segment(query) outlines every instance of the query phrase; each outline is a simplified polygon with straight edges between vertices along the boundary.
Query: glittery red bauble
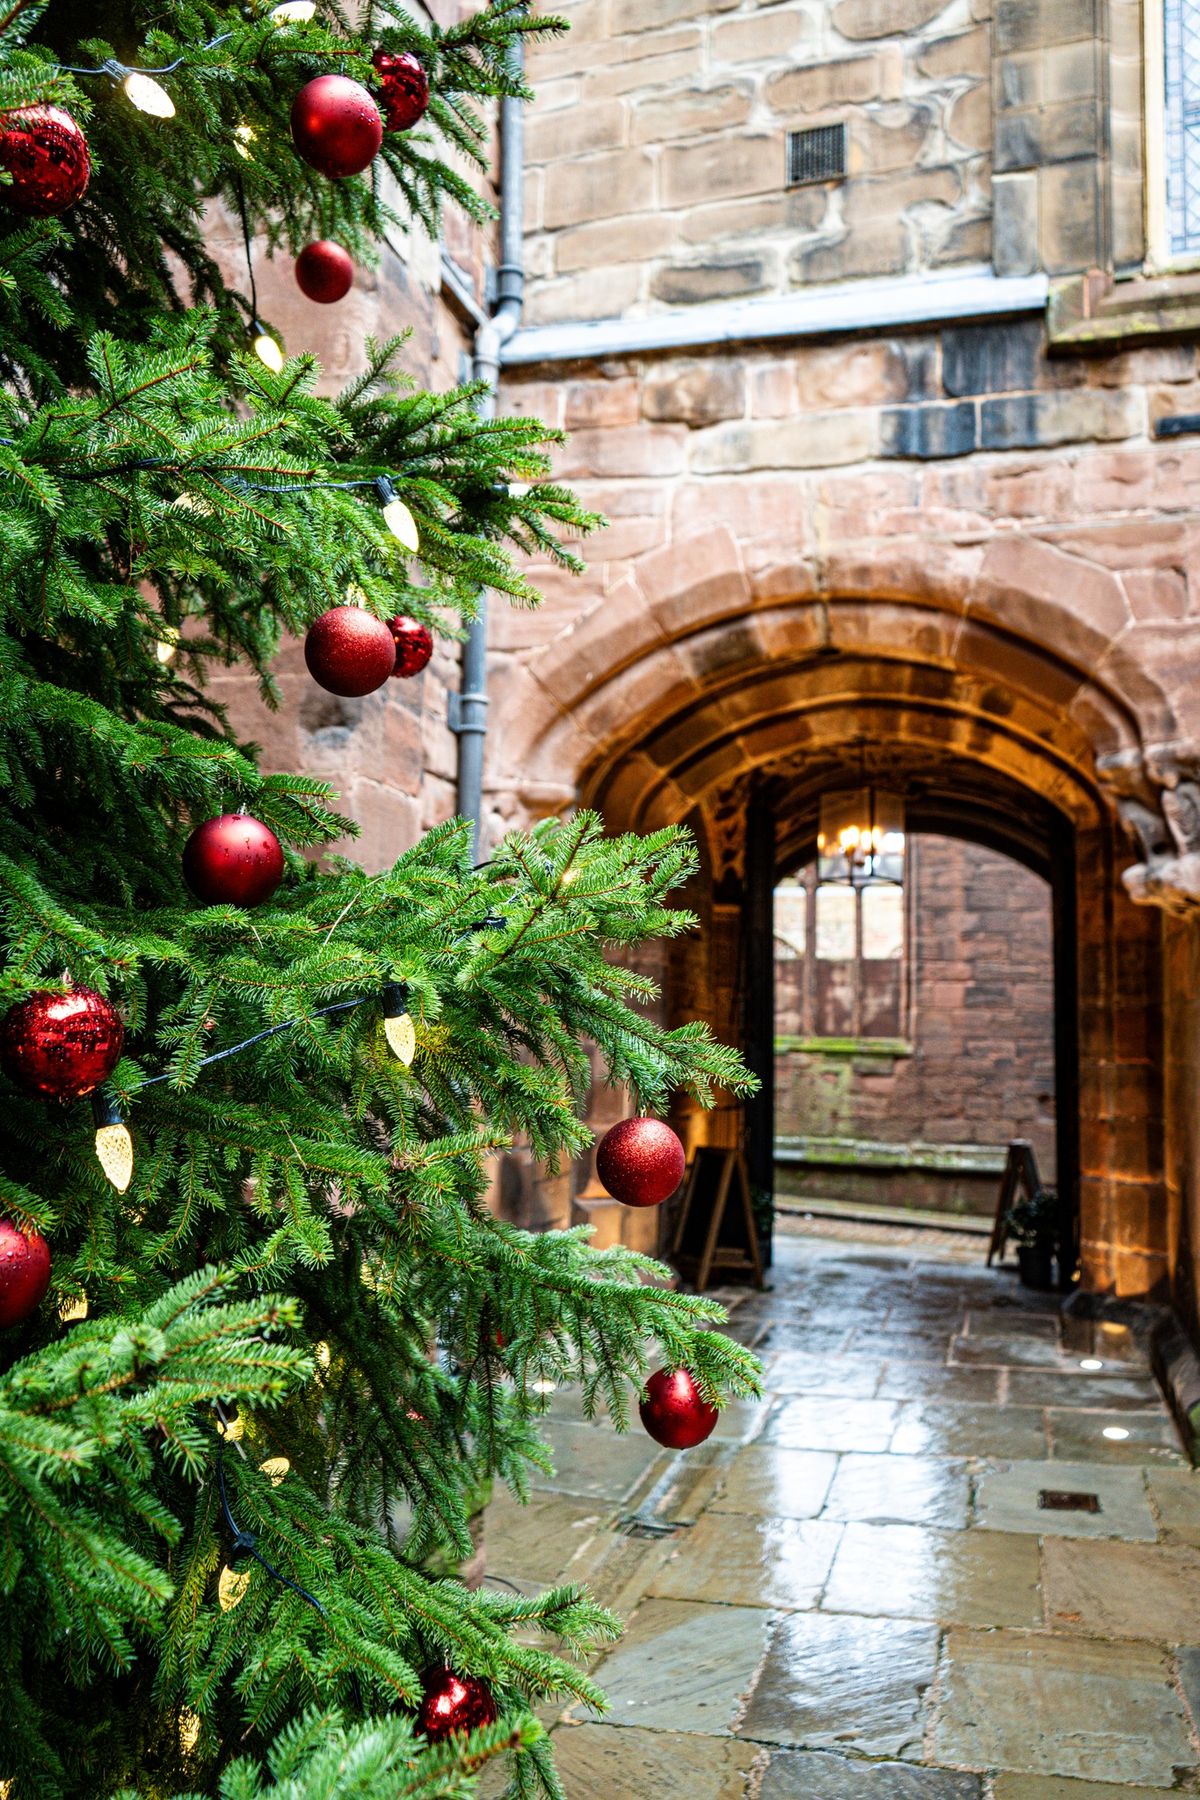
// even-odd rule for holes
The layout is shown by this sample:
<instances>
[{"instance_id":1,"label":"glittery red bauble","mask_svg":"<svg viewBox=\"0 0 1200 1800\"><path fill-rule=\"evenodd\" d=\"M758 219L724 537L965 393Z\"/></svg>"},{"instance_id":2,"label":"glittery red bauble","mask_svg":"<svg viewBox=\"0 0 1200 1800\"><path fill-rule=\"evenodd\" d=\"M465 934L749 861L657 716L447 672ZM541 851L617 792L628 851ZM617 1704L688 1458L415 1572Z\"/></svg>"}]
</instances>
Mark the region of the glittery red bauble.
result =
<instances>
[{"instance_id":1,"label":"glittery red bauble","mask_svg":"<svg viewBox=\"0 0 1200 1800\"><path fill-rule=\"evenodd\" d=\"M13 176L12 185L0 188L0 194L10 207L22 214L41 217L60 214L80 199L88 187L91 169L90 156L84 132L69 113L55 105L36 105L0 114L0 165Z\"/></svg>"},{"instance_id":2,"label":"glittery red bauble","mask_svg":"<svg viewBox=\"0 0 1200 1800\"><path fill-rule=\"evenodd\" d=\"M11 1008L0 1023L0 1065L12 1081L28 1092L55 1098L75 1099L94 1091L111 1073L120 1058L125 1028L116 1010L104 996L83 986L63 994L40 990Z\"/></svg>"},{"instance_id":3,"label":"glittery red bauble","mask_svg":"<svg viewBox=\"0 0 1200 1800\"><path fill-rule=\"evenodd\" d=\"M438 1742L457 1732L466 1732L494 1723L498 1715L490 1689L481 1678L457 1675L451 1668L441 1666L428 1669L422 1674L423 1696L417 1717L417 1726L431 1741Z\"/></svg>"},{"instance_id":4,"label":"glittery red bauble","mask_svg":"<svg viewBox=\"0 0 1200 1800\"><path fill-rule=\"evenodd\" d=\"M193 831L185 846L182 858L183 875L194 896L206 904L229 904L252 908L268 900L278 888L285 869L281 845L272 830L256 818L241 814L226 814L206 820Z\"/></svg>"},{"instance_id":5,"label":"glittery red bauble","mask_svg":"<svg viewBox=\"0 0 1200 1800\"><path fill-rule=\"evenodd\" d=\"M417 620L406 616L396 616L388 622L395 646L395 664L391 674L397 677L411 677L425 668L433 653L433 637L428 628Z\"/></svg>"},{"instance_id":6,"label":"glittery red bauble","mask_svg":"<svg viewBox=\"0 0 1200 1800\"><path fill-rule=\"evenodd\" d=\"M0 1328L24 1322L36 1310L47 1290L51 1274L51 1257L47 1241L35 1231L25 1235L10 1221L0 1221Z\"/></svg>"},{"instance_id":7,"label":"glittery red bauble","mask_svg":"<svg viewBox=\"0 0 1200 1800\"><path fill-rule=\"evenodd\" d=\"M596 1155L596 1170L599 1180L610 1195L626 1205L644 1207L660 1204L676 1190L685 1173L686 1161L683 1145L671 1128L662 1122L651 1118L635 1118L620 1122L609 1130L601 1141Z\"/></svg>"},{"instance_id":8,"label":"glittery red bauble","mask_svg":"<svg viewBox=\"0 0 1200 1800\"><path fill-rule=\"evenodd\" d=\"M345 76L326 73L311 80L296 95L291 111L291 126L294 145L301 158L325 176L336 179L357 175L367 168L380 149L384 129L378 107L366 88Z\"/></svg>"},{"instance_id":9,"label":"glittery red bauble","mask_svg":"<svg viewBox=\"0 0 1200 1800\"><path fill-rule=\"evenodd\" d=\"M641 1421L647 1433L660 1444L670 1449L686 1449L698 1445L710 1436L718 1420L718 1411L703 1400L690 1373L682 1368L670 1373L660 1369L647 1382L647 1397L639 1406Z\"/></svg>"},{"instance_id":10,"label":"glittery red bauble","mask_svg":"<svg viewBox=\"0 0 1200 1800\"><path fill-rule=\"evenodd\" d=\"M411 53L390 54L378 48L371 59L379 78L379 96L388 132L407 130L419 121L427 109L430 97L428 76L421 62Z\"/></svg>"},{"instance_id":11,"label":"glittery red bauble","mask_svg":"<svg viewBox=\"0 0 1200 1800\"><path fill-rule=\"evenodd\" d=\"M298 285L308 299L327 305L339 301L351 290L354 280L354 265L351 256L341 245L329 240L319 240L303 248L295 261L295 273Z\"/></svg>"},{"instance_id":12,"label":"glittery red bauble","mask_svg":"<svg viewBox=\"0 0 1200 1800\"><path fill-rule=\"evenodd\" d=\"M331 608L310 625L305 641L305 659L312 677L326 690L345 697L361 696L380 688L395 671L396 647L388 625L364 609L348 605Z\"/></svg>"}]
</instances>

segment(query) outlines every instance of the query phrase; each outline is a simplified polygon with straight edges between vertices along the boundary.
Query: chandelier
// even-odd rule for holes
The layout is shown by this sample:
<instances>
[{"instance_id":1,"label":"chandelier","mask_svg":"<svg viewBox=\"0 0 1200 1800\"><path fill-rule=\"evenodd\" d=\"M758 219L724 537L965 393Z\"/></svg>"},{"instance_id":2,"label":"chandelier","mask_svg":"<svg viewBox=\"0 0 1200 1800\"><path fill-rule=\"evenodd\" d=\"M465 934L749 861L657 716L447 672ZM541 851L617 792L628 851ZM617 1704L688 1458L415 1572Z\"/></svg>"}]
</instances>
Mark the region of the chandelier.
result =
<instances>
[{"instance_id":1,"label":"chandelier","mask_svg":"<svg viewBox=\"0 0 1200 1800\"><path fill-rule=\"evenodd\" d=\"M858 886L876 882L903 884L905 855L905 825L903 801L898 795L870 786L828 792L821 797L818 836L818 874L821 882L843 882Z\"/></svg>"}]
</instances>

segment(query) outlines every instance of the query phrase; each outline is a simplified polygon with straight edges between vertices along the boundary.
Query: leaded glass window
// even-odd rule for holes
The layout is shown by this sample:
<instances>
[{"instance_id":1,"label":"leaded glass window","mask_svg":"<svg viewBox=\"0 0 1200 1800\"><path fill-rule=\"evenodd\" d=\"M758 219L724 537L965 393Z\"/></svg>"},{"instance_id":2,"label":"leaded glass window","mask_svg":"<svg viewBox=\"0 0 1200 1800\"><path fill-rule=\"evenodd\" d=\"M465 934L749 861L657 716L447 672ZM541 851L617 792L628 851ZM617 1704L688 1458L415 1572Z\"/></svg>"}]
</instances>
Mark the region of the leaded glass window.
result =
<instances>
[{"instance_id":1,"label":"leaded glass window","mask_svg":"<svg viewBox=\"0 0 1200 1800\"><path fill-rule=\"evenodd\" d=\"M1174 257L1200 252L1200 0L1163 0L1164 45L1164 113L1167 232L1169 254Z\"/></svg>"}]
</instances>

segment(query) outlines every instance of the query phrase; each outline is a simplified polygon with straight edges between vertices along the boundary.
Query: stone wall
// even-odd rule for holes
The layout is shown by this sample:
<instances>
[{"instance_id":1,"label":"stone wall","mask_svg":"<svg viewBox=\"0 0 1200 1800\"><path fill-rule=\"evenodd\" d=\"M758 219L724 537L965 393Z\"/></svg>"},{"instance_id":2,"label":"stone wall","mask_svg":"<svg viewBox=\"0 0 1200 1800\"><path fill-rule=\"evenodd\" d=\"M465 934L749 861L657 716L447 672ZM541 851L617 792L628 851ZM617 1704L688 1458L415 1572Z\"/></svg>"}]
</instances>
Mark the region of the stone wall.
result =
<instances>
[{"instance_id":1,"label":"stone wall","mask_svg":"<svg viewBox=\"0 0 1200 1800\"><path fill-rule=\"evenodd\" d=\"M916 1147L917 1157L891 1163L872 1149L859 1172L841 1148L823 1156L819 1145L805 1144L805 1162L788 1160L779 1166L780 1192L990 1213L999 1179L993 1169L975 1171L980 1160L956 1156L947 1146L993 1149L998 1158L1013 1137L1033 1141L1043 1179L1055 1182L1052 922L1049 888L1038 876L984 847L927 835L910 837L907 1046L895 1054L864 1041L855 1054L849 1043L835 1051L788 1046L801 1025L787 999L798 961L776 962L776 1135L782 1146L795 1139L825 1138Z\"/></svg>"}]
</instances>

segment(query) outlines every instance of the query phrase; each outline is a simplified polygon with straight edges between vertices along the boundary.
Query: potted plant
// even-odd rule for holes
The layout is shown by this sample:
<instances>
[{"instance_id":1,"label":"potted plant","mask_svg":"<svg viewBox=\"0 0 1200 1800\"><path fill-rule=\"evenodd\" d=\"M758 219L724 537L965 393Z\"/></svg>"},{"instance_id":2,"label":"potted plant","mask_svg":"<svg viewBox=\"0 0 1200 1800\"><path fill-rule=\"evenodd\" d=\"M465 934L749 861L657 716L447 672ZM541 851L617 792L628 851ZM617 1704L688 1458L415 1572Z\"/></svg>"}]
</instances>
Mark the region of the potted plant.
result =
<instances>
[{"instance_id":1,"label":"potted plant","mask_svg":"<svg viewBox=\"0 0 1200 1800\"><path fill-rule=\"evenodd\" d=\"M1038 1291L1051 1291L1055 1288L1054 1269L1054 1254L1059 1232L1058 1202L1056 1193L1050 1189L1042 1189L1038 1193L1028 1196L1009 1209L1007 1216L1008 1231L1017 1240L1019 1278L1023 1285Z\"/></svg>"}]
</instances>

